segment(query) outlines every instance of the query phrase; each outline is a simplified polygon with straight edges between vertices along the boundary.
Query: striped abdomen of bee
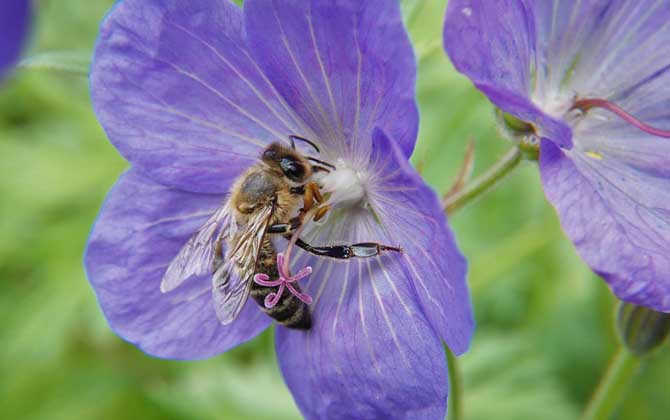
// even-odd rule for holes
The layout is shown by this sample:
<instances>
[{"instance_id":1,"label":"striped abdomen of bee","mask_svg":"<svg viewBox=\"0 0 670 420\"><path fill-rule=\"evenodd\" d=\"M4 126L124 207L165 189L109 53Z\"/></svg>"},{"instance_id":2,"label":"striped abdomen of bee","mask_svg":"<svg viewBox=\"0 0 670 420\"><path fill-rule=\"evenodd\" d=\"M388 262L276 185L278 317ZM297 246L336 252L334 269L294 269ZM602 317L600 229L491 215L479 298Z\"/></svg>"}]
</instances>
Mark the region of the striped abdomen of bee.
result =
<instances>
[{"instance_id":1,"label":"striped abdomen of bee","mask_svg":"<svg viewBox=\"0 0 670 420\"><path fill-rule=\"evenodd\" d=\"M281 324L289 328L304 330L310 329L311 325L311 315L307 304L303 302L291 293L283 293L276 305L270 308L265 307L265 298L271 293L277 293L278 287L269 287L253 282L251 286L250 294L265 313ZM277 256L276 251L270 239L265 237L261 246L256 263L256 273L266 274L269 278L274 279L279 278L279 273L277 263ZM294 282L293 287L299 291L301 290L298 284Z\"/></svg>"}]
</instances>

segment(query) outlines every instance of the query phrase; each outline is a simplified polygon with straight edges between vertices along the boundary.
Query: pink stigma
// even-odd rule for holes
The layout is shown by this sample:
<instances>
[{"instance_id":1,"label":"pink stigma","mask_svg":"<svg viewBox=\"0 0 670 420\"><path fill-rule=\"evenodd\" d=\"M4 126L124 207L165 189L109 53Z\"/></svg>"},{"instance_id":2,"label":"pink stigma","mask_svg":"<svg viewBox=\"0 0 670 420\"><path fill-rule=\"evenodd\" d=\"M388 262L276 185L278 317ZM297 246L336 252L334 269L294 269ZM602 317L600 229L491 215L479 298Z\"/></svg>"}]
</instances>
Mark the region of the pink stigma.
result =
<instances>
[{"instance_id":1,"label":"pink stigma","mask_svg":"<svg viewBox=\"0 0 670 420\"><path fill-rule=\"evenodd\" d=\"M267 295L264 302L265 307L269 309L273 307L277 304L283 293L286 287L291 293L304 303L308 304L312 304L312 298L307 294L299 291L291 284L306 277L313 272L311 266L303 267L296 275L291 276L288 268L285 264L284 254L280 253L277 256L277 261L279 276L278 280L270 280L269 276L263 273L255 274L253 278L254 282L260 285L268 287L279 287L277 291Z\"/></svg>"},{"instance_id":2,"label":"pink stigma","mask_svg":"<svg viewBox=\"0 0 670 420\"><path fill-rule=\"evenodd\" d=\"M575 109L579 109L585 112L592 108L603 108L613 113L642 131L658 137L666 138L670 138L670 130L664 130L652 127L644 123L627 112L615 104L602 99L582 99L575 102L572 108Z\"/></svg>"}]
</instances>

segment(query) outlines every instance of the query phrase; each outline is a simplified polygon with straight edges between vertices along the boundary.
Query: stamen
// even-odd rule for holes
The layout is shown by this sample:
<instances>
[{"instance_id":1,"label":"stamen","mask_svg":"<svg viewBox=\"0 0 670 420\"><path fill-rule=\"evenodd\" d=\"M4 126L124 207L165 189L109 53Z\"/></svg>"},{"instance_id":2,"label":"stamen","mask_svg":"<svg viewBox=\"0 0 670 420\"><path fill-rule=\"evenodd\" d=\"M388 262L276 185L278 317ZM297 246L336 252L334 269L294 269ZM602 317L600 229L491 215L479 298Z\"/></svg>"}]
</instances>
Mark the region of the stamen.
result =
<instances>
[{"instance_id":1,"label":"stamen","mask_svg":"<svg viewBox=\"0 0 670 420\"><path fill-rule=\"evenodd\" d=\"M279 279L275 280L270 280L269 276L263 273L258 273L254 275L253 281L260 285L268 287L278 287L278 290L267 295L264 302L265 307L269 309L275 306L279 301L283 293L286 288L295 296L304 303L308 304L312 304L312 298L308 294L298 291L292 284L308 276L312 273L312 269L309 265L300 270L295 276L287 275L289 270L287 266L288 260L284 258L284 254L280 253L276 255L279 274Z\"/></svg>"},{"instance_id":2,"label":"stamen","mask_svg":"<svg viewBox=\"0 0 670 420\"><path fill-rule=\"evenodd\" d=\"M613 113L642 131L661 138L670 138L670 130L664 130L649 126L628 113L620 107L615 104L602 99L591 98L589 99L583 99L575 101L572 109L578 109L585 112L592 108L603 108Z\"/></svg>"}]
</instances>

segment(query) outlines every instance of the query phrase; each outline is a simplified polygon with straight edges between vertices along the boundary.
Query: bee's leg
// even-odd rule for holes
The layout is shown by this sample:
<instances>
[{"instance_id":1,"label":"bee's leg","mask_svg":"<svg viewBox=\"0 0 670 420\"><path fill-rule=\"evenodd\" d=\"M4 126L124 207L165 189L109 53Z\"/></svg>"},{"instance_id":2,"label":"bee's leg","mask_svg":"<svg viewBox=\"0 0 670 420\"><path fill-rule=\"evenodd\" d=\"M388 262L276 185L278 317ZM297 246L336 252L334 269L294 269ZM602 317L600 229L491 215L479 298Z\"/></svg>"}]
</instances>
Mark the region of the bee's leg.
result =
<instances>
[{"instance_id":1,"label":"bee's leg","mask_svg":"<svg viewBox=\"0 0 670 420\"><path fill-rule=\"evenodd\" d=\"M300 217L301 217L314 206L314 202L316 198L314 191L315 190L313 186L314 184L311 182L305 185L305 191L303 199L303 206L300 210ZM320 192L319 195L320 197Z\"/></svg>"},{"instance_id":2,"label":"bee's leg","mask_svg":"<svg viewBox=\"0 0 670 420\"><path fill-rule=\"evenodd\" d=\"M330 209L330 205L323 205L317 210L313 218L314 221L318 221L323 218Z\"/></svg>"},{"instance_id":3,"label":"bee's leg","mask_svg":"<svg viewBox=\"0 0 670 420\"><path fill-rule=\"evenodd\" d=\"M305 194L305 185L301 185L299 186L290 188L290 191L292 194L301 195Z\"/></svg>"},{"instance_id":4,"label":"bee's leg","mask_svg":"<svg viewBox=\"0 0 670 420\"><path fill-rule=\"evenodd\" d=\"M403 252L401 248L389 246L371 242L360 243L349 245L326 246L320 247L315 247L298 238L296 242L296 245L308 252L315 255L339 259L349 259L355 257L366 258L378 255L383 251Z\"/></svg>"},{"instance_id":5,"label":"bee's leg","mask_svg":"<svg viewBox=\"0 0 670 420\"><path fill-rule=\"evenodd\" d=\"M306 185L307 188L311 190L311 193L314 199L318 203L323 203L324 200L322 194L321 194L319 185L315 182L311 182Z\"/></svg>"},{"instance_id":6,"label":"bee's leg","mask_svg":"<svg viewBox=\"0 0 670 420\"><path fill-rule=\"evenodd\" d=\"M303 199L303 207L299 211L299 217L301 221L303 220L305 215L308 211L314 207L315 203L321 204L324 200L320 192L320 189L317 183L313 182L310 182L300 187L290 190L293 192L296 191L300 188L300 190L304 196ZM314 220L318 220L324 216L328 209L324 210L320 209L316 212L318 217Z\"/></svg>"},{"instance_id":7,"label":"bee's leg","mask_svg":"<svg viewBox=\"0 0 670 420\"><path fill-rule=\"evenodd\" d=\"M297 195L312 194L313 197L316 197L317 202L321 203L324 200L320 192L320 188L316 182L309 182L309 183L295 187L291 187L290 192Z\"/></svg>"},{"instance_id":8,"label":"bee's leg","mask_svg":"<svg viewBox=\"0 0 670 420\"><path fill-rule=\"evenodd\" d=\"M298 217L293 217L295 218L290 219L288 223L279 223L271 225L267 227L266 232L272 234L279 234L290 235L294 231L300 227L302 223L302 219Z\"/></svg>"}]
</instances>

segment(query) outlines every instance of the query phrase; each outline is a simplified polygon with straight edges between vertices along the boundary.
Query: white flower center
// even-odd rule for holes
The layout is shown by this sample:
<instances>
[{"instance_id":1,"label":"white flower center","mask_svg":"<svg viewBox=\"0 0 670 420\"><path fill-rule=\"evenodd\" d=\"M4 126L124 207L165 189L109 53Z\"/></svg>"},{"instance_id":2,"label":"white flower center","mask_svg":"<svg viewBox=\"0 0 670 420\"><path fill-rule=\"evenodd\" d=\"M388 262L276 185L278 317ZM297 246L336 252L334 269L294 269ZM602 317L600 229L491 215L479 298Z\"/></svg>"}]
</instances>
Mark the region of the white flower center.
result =
<instances>
[{"instance_id":1,"label":"white flower center","mask_svg":"<svg viewBox=\"0 0 670 420\"><path fill-rule=\"evenodd\" d=\"M570 95L565 93L557 93L547 97L544 101L535 103L547 114L558 119L563 119L574 103L574 95Z\"/></svg>"},{"instance_id":2,"label":"white flower center","mask_svg":"<svg viewBox=\"0 0 670 420\"><path fill-rule=\"evenodd\" d=\"M322 193L331 194L327 202L334 207L344 207L365 206L366 202L366 191L365 186L368 179L368 174L364 171L357 170L347 165L341 158L332 163L338 168L328 173L319 174L316 178L322 187Z\"/></svg>"}]
</instances>

